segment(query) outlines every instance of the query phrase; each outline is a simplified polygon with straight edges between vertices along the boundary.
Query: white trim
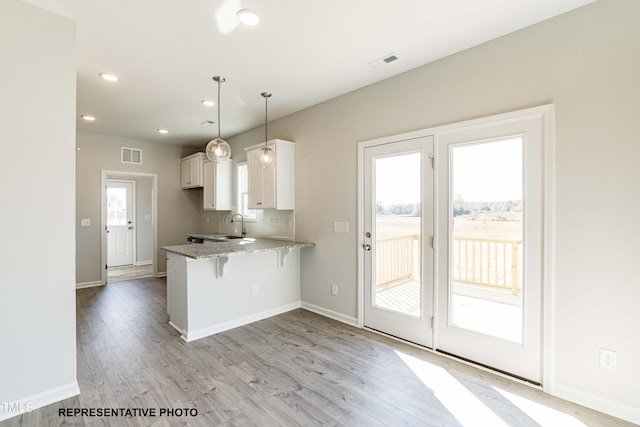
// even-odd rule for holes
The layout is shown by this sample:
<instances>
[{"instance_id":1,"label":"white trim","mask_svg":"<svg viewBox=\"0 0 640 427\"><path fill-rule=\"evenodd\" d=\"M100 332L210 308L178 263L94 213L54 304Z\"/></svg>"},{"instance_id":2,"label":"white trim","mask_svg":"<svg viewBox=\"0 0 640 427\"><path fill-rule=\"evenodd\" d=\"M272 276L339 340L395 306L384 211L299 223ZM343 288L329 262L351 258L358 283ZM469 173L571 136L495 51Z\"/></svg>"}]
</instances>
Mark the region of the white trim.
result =
<instances>
[{"instance_id":1,"label":"white trim","mask_svg":"<svg viewBox=\"0 0 640 427\"><path fill-rule=\"evenodd\" d=\"M167 277L167 272L165 271L161 272L159 272L154 276L158 278Z\"/></svg>"},{"instance_id":2,"label":"white trim","mask_svg":"<svg viewBox=\"0 0 640 427\"><path fill-rule=\"evenodd\" d=\"M212 335L231 329L258 321L296 309L301 307L300 301L288 304L230 321L225 322L189 332L185 335L184 331L181 331L183 340L189 342ZM174 324L170 325L180 331Z\"/></svg>"},{"instance_id":3,"label":"white trim","mask_svg":"<svg viewBox=\"0 0 640 427\"><path fill-rule=\"evenodd\" d=\"M157 212L158 176L154 173L149 173L131 172L107 170L101 169L100 203L101 220L100 229L100 239L101 261L100 265L101 275L101 283L107 284L107 272L104 267L107 263L107 246L106 235L104 232L106 225L106 184L108 179L131 177L152 178L152 244L152 277L160 277L157 270L158 264L158 231Z\"/></svg>"},{"instance_id":4,"label":"white trim","mask_svg":"<svg viewBox=\"0 0 640 427\"><path fill-rule=\"evenodd\" d=\"M100 281L93 281L89 282L86 282L76 283L76 289L80 289L93 287L100 286L104 286L104 284Z\"/></svg>"},{"instance_id":5,"label":"white trim","mask_svg":"<svg viewBox=\"0 0 640 427\"><path fill-rule=\"evenodd\" d=\"M349 316L311 304L303 302L301 304L301 308L332 319L349 325L362 328L359 324L359 319Z\"/></svg>"},{"instance_id":6,"label":"white trim","mask_svg":"<svg viewBox=\"0 0 640 427\"><path fill-rule=\"evenodd\" d=\"M0 405L0 422L31 411L63 400L80 394L80 390L77 381L69 384L14 401L9 403L16 404L21 410L17 412L5 412ZM29 406L30 410L25 409Z\"/></svg>"},{"instance_id":7,"label":"white trim","mask_svg":"<svg viewBox=\"0 0 640 427\"><path fill-rule=\"evenodd\" d=\"M555 383L553 388L554 392L550 393L554 396L589 408L598 411L620 418L635 424L640 424L640 408L621 404L614 401L563 385Z\"/></svg>"},{"instance_id":8,"label":"white trim","mask_svg":"<svg viewBox=\"0 0 640 427\"><path fill-rule=\"evenodd\" d=\"M543 322L542 327L542 390L552 395L555 384L554 343L555 333L555 318L554 314L555 302L555 178L555 104L549 104L547 113L543 117L544 128L543 133L544 142L543 165L544 169L543 198L543 256L542 260L543 266L543 296L542 305L543 309L542 318Z\"/></svg>"},{"instance_id":9,"label":"white trim","mask_svg":"<svg viewBox=\"0 0 640 427\"><path fill-rule=\"evenodd\" d=\"M137 261L135 262L135 266L153 265L153 261L151 260L146 260L144 261Z\"/></svg>"}]
</instances>

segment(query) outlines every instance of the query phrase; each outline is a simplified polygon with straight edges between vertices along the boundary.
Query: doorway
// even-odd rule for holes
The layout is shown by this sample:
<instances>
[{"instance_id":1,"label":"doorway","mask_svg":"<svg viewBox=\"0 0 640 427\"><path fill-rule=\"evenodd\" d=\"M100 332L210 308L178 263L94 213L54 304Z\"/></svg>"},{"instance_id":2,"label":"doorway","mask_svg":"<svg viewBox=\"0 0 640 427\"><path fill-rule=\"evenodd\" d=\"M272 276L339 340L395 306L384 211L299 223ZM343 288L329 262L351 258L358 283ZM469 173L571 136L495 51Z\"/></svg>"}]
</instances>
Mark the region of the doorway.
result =
<instances>
[{"instance_id":1,"label":"doorway","mask_svg":"<svg viewBox=\"0 0 640 427\"><path fill-rule=\"evenodd\" d=\"M135 262L136 232L134 234L135 208L135 181L123 180L108 180L106 189L107 225L107 265L108 269L118 267L133 266Z\"/></svg>"},{"instance_id":2,"label":"doorway","mask_svg":"<svg viewBox=\"0 0 640 427\"><path fill-rule=\"evenodd\" d=\"M364 325L369 328L385 332L424 346L432 347L431 319L433 315L433 250L431 243L433 232L433 137L427 137L368 147L364 148L364 241L362 245L365 277L364 304Z\"/></svg>"},{"instance_id":3,"label":"doorway","mask_svg":"<svg viewBox=\"0 0 640 427\"><path fill-rule=\"evenodd\" d=\"M157 175L153 174L111 171L103 170L101 183L101 255L103 268L101 275L101 283L157 276Z\"/></svg>"},{"instance_id":4,"label":"doorway","mask_svg":"<svg viewBox=\"0 0 640 427\"><path fill-rule=\"evenodd\" d=\"M360 325L493 369L535 384L543 384L543 361L544 295L549 293L545 279L545 262L549 224L544 222L551 202L544 189L549 177L548 166L552 105L362 143L359 148L360 170L359 278L360 282ZM419 244L396 243L403 235L412 236ZM393 299L382 298L395 288ZM416 224L412 229L408 224L411 219ZM387 196L385 187L394 188ZM398 224L402 224L403 233L398 232Z\"/></svg>"}]
</instances>

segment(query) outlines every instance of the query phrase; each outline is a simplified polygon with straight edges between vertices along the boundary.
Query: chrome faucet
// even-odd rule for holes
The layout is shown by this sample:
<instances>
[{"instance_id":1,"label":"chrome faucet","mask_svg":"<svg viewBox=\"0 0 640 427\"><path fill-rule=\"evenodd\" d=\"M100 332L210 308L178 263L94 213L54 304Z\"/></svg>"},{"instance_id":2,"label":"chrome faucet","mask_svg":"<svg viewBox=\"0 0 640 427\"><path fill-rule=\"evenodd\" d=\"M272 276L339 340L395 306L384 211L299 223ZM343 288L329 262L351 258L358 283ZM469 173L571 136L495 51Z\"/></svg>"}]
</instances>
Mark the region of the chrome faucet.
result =
<instances>
[{"instance_id":1,"label":"chrome faucet","mask_svg":"<svg viewBox=\"0 0 640 427\"><path fill-rule=\"evenodd\" d=\"M241 236L244 237L245 237L247 233L246 232L244 222L244 216L238 213L233 215L232 214L231 220L232 224L234 222L234 218L237 216L239 216L241 220Z\"/></svg>"}]
</instances>

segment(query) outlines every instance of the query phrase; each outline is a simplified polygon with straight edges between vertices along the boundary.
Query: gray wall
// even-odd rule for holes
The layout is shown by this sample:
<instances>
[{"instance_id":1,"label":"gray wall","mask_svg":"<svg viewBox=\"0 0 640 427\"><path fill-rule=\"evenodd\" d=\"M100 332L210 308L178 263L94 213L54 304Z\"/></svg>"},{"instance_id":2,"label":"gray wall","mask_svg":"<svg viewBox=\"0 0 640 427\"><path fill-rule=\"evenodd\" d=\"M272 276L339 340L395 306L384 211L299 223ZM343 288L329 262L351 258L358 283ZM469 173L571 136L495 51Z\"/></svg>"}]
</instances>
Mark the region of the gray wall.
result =
<instances>
[{"instance_id":1,"label":"gray wall","mask_svg":"<svg viewBox=\"0 0 640 427\"><path fill-rule=\"evenodd\" d=\"M180 186L180 157L193 153L194 149L165 144L154 143L78 131L76 158L76 173L78 177L76 188L76 244L78 254L76 268L76 283L87 283L99 281L101 272L100 245L100 190L101 170L158 174L158 188L158 273L166 272L165 252L159 248L163 246L184 243L187 234L198 230L202 208L202 191L196 189L182 190ZM143 153L141 165L123 164L120 160L120 150L121 146L141 149ZM83 217L91 219L91 227L80 227L80 221Z\"/></svg>"},{"instance_id":2,"label":"gray wall","mask_svg":"<svg viewBox=\"0 0 640 427\"><path fill-rule=\"evenodd\" d=\"M35 407L79 393L76 378L75 292L74 281L75 243L74 215L75 203L73 189L75 185L74 161L76 75L76 22L16 0L2 0L0 4L0 50L1 54L0 105L1 128L0 157L0 193L2 197L2 219L0 227L0 342L0 420L16 415L3 403L30 402Z\"/></svg>"},{"instance_id":3,"label":"gray wall","mask_svg":"<svg viewBox=\"0 0 640 427\"><path fill-rule=\"evenodd\" d=\"M134 177L133 179L136 183L136 222L135 226L137 247L136 245L136 260L139 264L141 262L152 261L153 255L152 256L153 249L152 242L153 238L152 195L152 179L148 178ZM145 215L149 215L149 219L146 219Z\"/></svg>"},{"instance_id":4,"label":"gray wall","mask_svg":"<svg viewBox=\"0 0 640 427\"><path fill-rule=\"evenodd\" d=\"M555 209L554 254L555 282L552 318L551 392L640 422L640 364L640 341L638 337L640 289L635 265L640 257L640 224L635 215L640 210L639 181L640 144L636 125L640 110L640 2L636 0L602 0L588 6L294 114L269 124L270 135L296 141L296 239L317 243L315 249L302 252L302 300L349 317L357 317L357 142L552 102L557 106ZM598 347L618 350L618 371L608 371L598 367ZM229 139L233 149L260 142L260 128ZM350 233L333 233L333 220L349 220ZM340 284L340 297L331 297L330 283Z\"/></svg>"}]
</instances>

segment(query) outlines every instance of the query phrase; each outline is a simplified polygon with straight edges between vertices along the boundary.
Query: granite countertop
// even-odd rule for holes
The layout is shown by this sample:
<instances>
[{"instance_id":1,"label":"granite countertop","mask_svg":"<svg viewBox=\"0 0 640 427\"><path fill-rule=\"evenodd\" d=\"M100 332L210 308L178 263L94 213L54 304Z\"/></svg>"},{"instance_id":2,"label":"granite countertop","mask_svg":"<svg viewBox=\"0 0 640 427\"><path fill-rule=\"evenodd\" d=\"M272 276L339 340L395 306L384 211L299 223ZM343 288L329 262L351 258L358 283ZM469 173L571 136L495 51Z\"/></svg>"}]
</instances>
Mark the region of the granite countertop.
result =
<instances>
[{"instance_id":1,"label":"granite countertop","mask_svg":"<svg viewBox=\"0 0 640 427\"><path fill-rule=\"evenodd\" d=\"M189 234L189 236L205 239L205 243L193 243L160 247L165 251L174 253L195 259L203 259L234 255L239 255L283 249L289 249L315 246L315 244L311 243L265 238L252 238L234 239L227 241L215 241L214 239L222 235L196 234Z\"/></svg>"}]
</instances>

